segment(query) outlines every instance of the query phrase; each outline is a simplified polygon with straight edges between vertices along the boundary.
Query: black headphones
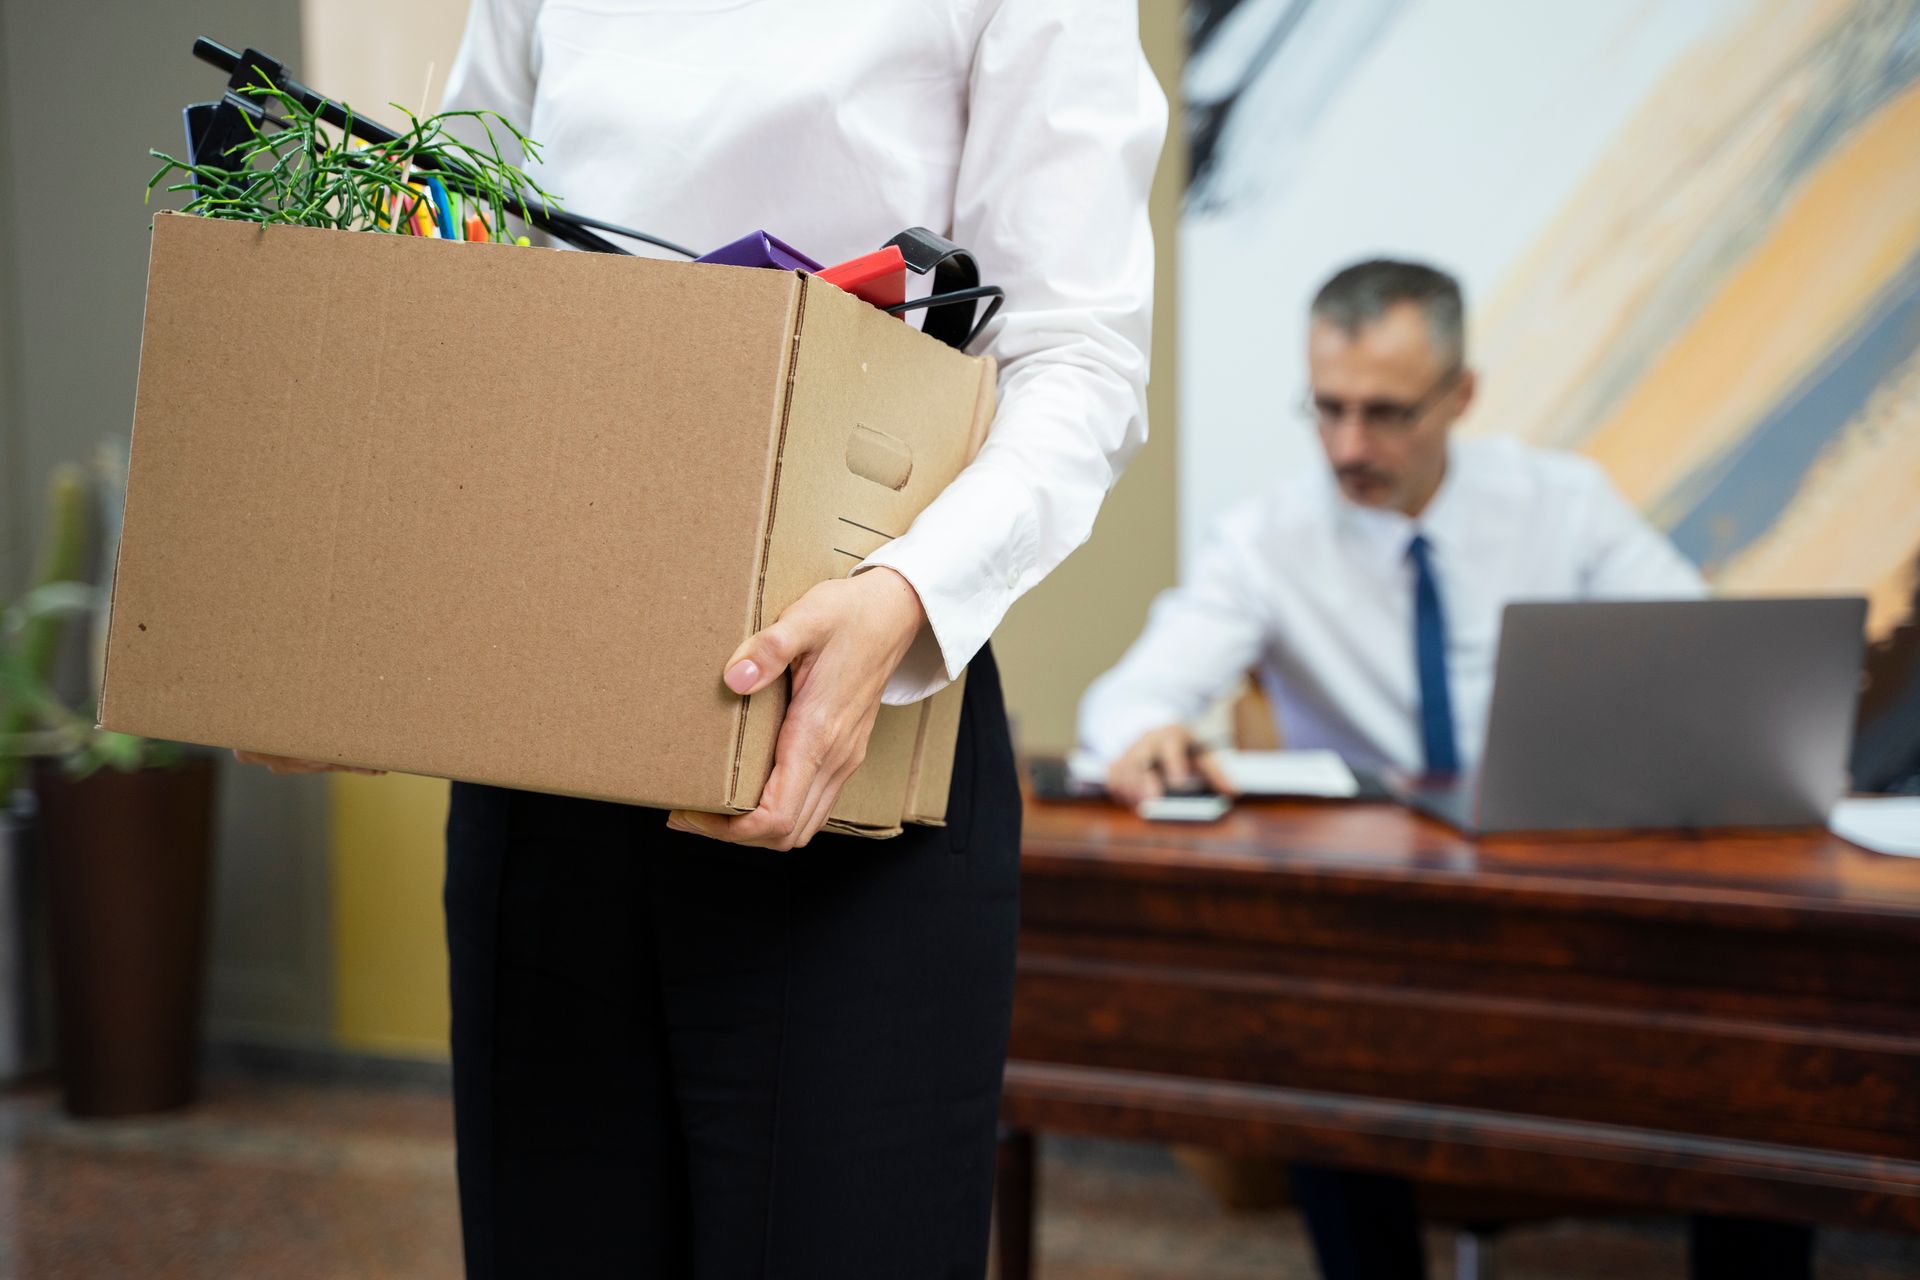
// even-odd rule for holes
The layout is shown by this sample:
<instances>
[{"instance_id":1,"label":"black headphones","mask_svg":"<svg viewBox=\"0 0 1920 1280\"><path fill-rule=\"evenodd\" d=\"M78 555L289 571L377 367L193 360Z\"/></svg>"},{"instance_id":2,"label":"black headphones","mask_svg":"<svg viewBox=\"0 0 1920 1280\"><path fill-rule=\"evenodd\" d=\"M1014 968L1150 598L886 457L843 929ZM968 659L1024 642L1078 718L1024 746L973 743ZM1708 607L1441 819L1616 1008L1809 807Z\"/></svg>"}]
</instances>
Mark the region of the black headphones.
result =
<instances>
[{"instance_id":1,"label":"black headphones","mask_svg":"<svg viewBox=\"0 0 1920 1280\"><path fill-rule=\"evenodd\" d=\"M1004 290L997 286L981 286L977 262L969 251L923 227L913 227L886 242L899 248L907 268L919 275L933 274L933 293L886 308L889 314L899 316L913 309L928 309L921 329L928 335L962 352L976 340L1004 302ZM981 298L987 300L984 309L972 305Z\"/></svg>"}]
</instances>

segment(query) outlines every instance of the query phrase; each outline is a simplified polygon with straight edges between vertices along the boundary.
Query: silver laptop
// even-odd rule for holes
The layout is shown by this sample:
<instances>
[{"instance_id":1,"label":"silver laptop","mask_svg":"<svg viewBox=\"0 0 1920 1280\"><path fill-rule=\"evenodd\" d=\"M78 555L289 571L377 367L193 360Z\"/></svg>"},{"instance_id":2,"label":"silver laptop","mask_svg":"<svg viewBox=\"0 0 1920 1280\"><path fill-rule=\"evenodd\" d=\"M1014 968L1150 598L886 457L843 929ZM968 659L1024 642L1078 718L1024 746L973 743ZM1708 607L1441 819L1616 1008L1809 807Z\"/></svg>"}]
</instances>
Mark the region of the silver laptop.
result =
<instances>
[{"instance_id":1,"label":"silver laptop","mask_svg":"<svg viewBox=\"0 0 1920 1280\"><path fill-rule=\"evenodd\" d=\"M1626 602L1514 603L1505 608L1485 749L1477 774L1458 780L1388 778L1388 789L1404 803L1469 832L1820 825L1847 785L1846 767L1861 677L1865 600L1849 597Z\"/></svg>"}]
</instances>

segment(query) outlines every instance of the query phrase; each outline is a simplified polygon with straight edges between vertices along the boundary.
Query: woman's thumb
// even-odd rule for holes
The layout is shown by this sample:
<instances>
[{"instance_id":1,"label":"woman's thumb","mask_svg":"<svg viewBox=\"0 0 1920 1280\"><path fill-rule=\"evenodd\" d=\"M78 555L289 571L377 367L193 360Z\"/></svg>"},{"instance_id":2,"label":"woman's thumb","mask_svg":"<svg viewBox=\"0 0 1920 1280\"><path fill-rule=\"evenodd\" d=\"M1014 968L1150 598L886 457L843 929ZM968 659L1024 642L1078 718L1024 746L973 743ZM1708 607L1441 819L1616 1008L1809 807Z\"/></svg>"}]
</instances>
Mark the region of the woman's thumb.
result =
<instances>
[{"instance_id":1,"label":"woman's thumb","mask_svg":"<svg viewBox=\"0 0 1920 1280\"><path fill-rule=\"evenodd\" d=\"M804 627L797 622L784 619L748 638L727 661L723 677L725 683L735 694L748 695L760 692L774 683L809 647L810 638Z\"/></svg>"}]
</instances>

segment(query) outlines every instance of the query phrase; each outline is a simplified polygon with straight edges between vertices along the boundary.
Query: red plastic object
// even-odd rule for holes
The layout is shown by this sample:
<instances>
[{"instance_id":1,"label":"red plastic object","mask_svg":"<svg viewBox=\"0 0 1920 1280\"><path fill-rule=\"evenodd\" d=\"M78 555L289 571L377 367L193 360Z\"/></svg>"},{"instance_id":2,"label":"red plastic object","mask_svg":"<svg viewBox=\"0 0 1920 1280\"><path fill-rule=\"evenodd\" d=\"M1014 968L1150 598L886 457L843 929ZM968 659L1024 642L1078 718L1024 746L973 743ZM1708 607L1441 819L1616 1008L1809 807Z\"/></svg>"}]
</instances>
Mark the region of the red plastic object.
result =
<instances>
[{"instance_id":1,"label":"red plastic object","mask_svg":"<svg viewBox=\"0 0 1920 1280\"><path fill-rule=\"evenodd\" d=\"M893 244L879 250L824 269L817 273L818 277L880 308L895 306L905 301L905 265L901 249Z\"/></svg>"}]
</instances>

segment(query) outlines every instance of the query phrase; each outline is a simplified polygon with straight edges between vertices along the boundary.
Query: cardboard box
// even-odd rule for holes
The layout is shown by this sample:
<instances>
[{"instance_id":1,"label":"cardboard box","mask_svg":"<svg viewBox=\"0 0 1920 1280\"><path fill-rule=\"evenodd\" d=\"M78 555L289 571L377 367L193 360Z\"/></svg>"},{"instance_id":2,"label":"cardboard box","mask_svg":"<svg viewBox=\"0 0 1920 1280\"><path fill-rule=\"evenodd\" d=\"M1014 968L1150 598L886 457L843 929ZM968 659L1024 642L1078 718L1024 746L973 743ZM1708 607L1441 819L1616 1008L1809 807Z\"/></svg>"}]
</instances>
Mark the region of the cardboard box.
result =
<instances>
[{"instance_id":1,"label":"cardboard box","mask_svg":"<svg viewBox=\"0 0 1920 1280\"><path fill-rule=\"evenodd\" d=\"M905 527L977 451L992 416L995 370L804 274L219 221L162 213L154 228L124 527L112 605L101 722L110 730L663 807L741 813L757 805L785 707L785 685L744 700L724 688L720 668L734 648L817 582L838 576ZM835 828L879 835L943 817L961 694L957 687L912 708L883 708L868 757L834 808Z\"/></svg>"}]
</instances>

